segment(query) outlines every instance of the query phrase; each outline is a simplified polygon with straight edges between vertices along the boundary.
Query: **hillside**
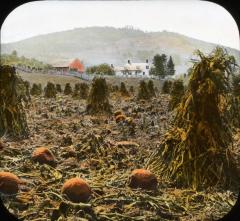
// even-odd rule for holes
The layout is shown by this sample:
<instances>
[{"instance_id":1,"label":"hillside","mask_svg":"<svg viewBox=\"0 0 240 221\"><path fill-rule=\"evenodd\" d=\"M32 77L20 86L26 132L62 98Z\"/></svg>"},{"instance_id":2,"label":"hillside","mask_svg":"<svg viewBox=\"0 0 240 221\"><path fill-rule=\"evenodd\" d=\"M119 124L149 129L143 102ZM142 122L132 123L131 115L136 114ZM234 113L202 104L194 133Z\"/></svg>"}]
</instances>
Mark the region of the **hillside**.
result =
<instances>
[{"instance_id":1,"label":"hillside","mask_svg":"<svg viewBox=\"0 0 240 221\"><path fill-rule=\"evenodd\" d=\"M125 28L120 29L109 27L90 27L88 28L79 28L72 30L37 36L17 42L5 44L2 44L2 53L10 53L14 50L16 50L20 56L32 57L51 64L58 62L68 61L77 57L84 61L85 65L90 65L102 63L111 63L115 65L125 63L128 58L136 62L144 61L146 58L150 59L157 53L165 53L168 55L172 55L176 66L177 73L184 73L190 64L189 60L194 50L198 49L208 53L217 45L195 39L179 34L165 31L161 32L144 32L140 30ZM227 48L231 54L237 58L239 63L240 51L235 49Z\"/></svg>"}]
</instances>

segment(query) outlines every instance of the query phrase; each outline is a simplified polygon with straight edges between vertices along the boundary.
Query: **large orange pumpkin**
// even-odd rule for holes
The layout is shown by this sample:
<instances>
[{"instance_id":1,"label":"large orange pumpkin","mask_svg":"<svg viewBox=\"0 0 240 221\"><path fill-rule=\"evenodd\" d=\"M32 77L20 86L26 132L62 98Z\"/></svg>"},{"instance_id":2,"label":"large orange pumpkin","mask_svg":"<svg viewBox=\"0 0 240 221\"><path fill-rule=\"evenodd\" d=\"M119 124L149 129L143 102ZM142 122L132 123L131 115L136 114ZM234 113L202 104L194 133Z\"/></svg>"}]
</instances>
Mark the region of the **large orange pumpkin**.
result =
<instances>
[{"instance_id":1,"label":"large orange pumpkin","mask_svg":"<svg viewBox=\"0 0 240 221\"><path fill-rule=\"evenodd\" d=\"M0 192L1 192L5 194L16 194L18 192L19 188L19 184L23 183L22 182L15 174L8 172L0 172Z\"/></svg>"},{"instance_id":2,"label":"large orange pumpkin","mask_svg":"<svg viewBox=\"0 0 240 221\"><path fill-rule=\"evenodd\" d=\"M89 198L91 194L91 190L89 184L88 186L87 182L80 178L74 178L67 180L64 184L62 188L62 193L67 195L68 198L73 202L77 203L82 202L86 202Z\"/></svg>"}]
</instances>

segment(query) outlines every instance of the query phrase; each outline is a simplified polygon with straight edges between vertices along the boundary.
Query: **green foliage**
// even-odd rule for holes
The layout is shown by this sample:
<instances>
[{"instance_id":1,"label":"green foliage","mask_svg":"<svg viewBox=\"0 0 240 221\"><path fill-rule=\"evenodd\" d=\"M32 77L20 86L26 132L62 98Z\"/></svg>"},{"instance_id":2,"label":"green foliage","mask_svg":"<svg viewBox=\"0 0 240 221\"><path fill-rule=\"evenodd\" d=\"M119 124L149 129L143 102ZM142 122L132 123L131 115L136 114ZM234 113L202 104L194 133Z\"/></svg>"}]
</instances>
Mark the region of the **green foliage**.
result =
<instances>
[{"instance_id":1,"label":"green foliage","mask_svg":"<svg viewBox=\"0 0 240 221\"><path fill-rule=\"evenodd\" d=\"M167 94L169 94L171 92L172 88L172 81L169 80L165 80L162 87L162 93Z\"/></svg>"},{"instance_id":2,"label":"green foliage","mask_svg":"<svg viewBox=\"0 0 240 221\"><path fill-rule=\"evenodd\" d=\"M38 96L42 94L42 85L40 84L33 83L32 87L30 91L30 94L34 96Z\"/></svg>"},{"instance_id":3,"label":"green foliage","mask_svg":"<svg viewBox=\"0 0 240 221\"><path fill-rule=\"evenodd\" d=\"M170 56L168 61L167 64L167 71L166 69L167 75L174 75L175 73L175 66L173 62L172 57Z\"/></svg>"},{"instance_id":4,"label":"green foliage","mask_svg":"<svg viewBox=\"0 0 240 221\"><path fill-rule=\"evenodd\" d=\"M0 137L4 135L9 136L20 138L24 138L28 136L29 132L26 117L22 103L22 102L26 96L26 87L23 81L16 73L15 68L8 66L4 65L0 67Z\"/></svg>"},{"instance_id":5,"label":"green foliage","mask_svg":"<svg viewBox=\"0 0 240 221\"><path fill-rule=\"evenodd\" d=\"M184 87L183 80L179 79L174 81L173 80L172 86L171 93L170 91L171 99L169 103L169 109L172 110L177 107L177 106L180 102L182 97L183 97L184 93Z\"/></svg>"},{"instance_id":6,"label":"green foliage","mask_svg":"<svg viewBox=\"0 0 240 221\"><path fill-rule=\"evenodd\" d=\"M120 91L122 96L129 96L129 94L127 90L124 82L121 82L120 87Z\"/></svg>"},{"instance_id":7,"label":"green foliage","mask_svg":"<svg viewBox=\"0 0 240 221\"><path fill-rule=\"evenodd\" d=\"M27 67L32 68L45 70L51 68L51 65L47 64L44 63L33 58L27 58L23 56L19 57L18 58L18 54L16 50L14 50L10 55L6 54L1 55L1 62L3 65L7 65L23 67Z\"/></svg>"},{"instance_id":8,"label":"green foliage","mask_svg":"<svg viewBox=\"0 0 240 221\"><path fill-rule=\"evenodd\" d=\"M161 55L157 54L153 57L153 63L154 67L151 67L149 74L151 75L160 76L158 77L163 78L168 75L174 75L175 73L174 65L171 55L167 61L167 56L164 54Z\"/></svg>"},{"instance_id":9,"label":"green foliage","mask_svg":"<svg viewBox=\"0 0 240 221\"><path fill-rule=\"evenodd\" d=\"M88 104L87 105L86 111L91 114L104 113L111 113L111 106L108 99L109 97L108 87L105 79L103 78L94 78L92 84L91 90L87 101Z\"/></svg>"},{"instance_id":10,"label":"green foliage","mask_svg":"<svg viewBox=\"0 0 240 221\"><path fill-rule=\"evenodd\" d=\"M165 71L166 73L166 55L164 54L161 55L157 54L153 57L153 60L154 68L152 68L151 73L152 74L156 75L162 78L164 78L165 74L166 75Z\"/></svg>"},{"instance_id":11,"label":"green foliage","mask_svg":"<svg viewBox=\"0 0 240 221\"><path fill-rule=\"evenodd\" d=\"M55 86L56 85L50 82L48 82L44 90L44 97L47 98L56 98L57 91Z\"/></svg>"},{"instance_id":12,"label":"green foliage","mask_svg":"<svg viewBox=\"0 0 240 221\"><path fill-rule=\"evenodd\" d=\"M71 83L67 83L65 84L64 93L65 95L69 95L72 94L72 88L70 84Z\"/></svg>"},{"instance_id":13,"label":"green foliage","mask_svg":"<svg viewBox=\"0 0 240 221\"><path fill-rule=\"evenodd\" d=\"M143 80L139 82L141 83L140 84L139 86L137 99L139 100L143 99L146 100L150 99L151 96L150 96L146 82Z\"/></svg>"},{"instance_id":14,"label":"green foliage","mask_svg":"<svg viewBox=\"0 0 240 221\"><path fill-rule=\"evenodd\" d=\"M156 96L154 86L154 84L152 80L149 80L148 83L148 85L147 85L150 97L155 97Z\"/></svg>"},{"instance_id":15,"label":"green foliage","mask_svg":"<svg viewBox=\"0 0 240 221\"><path fill-rule=\"evenodd\" d=\"M173 123L173 127L165 134L161 143L158 149L152 156L149 162L149 167L158 172L162 179L169 179L179 186L187 186L196 189L210 187L218 185L224 188L230 188L239 183L239 177L234 158L230 149L232 141L232 134L230 122L225 113L226 109L220 104L225 103L230 88L229 84L228 75L231 74L231 67L235 62L234 58L230 56L221 48L217 48L208 56L204 56L199 50L197 53L201 60L193 66L188 88L176 110L176 115Z\"/></svg>"},{"instance_id":16,"label":"green foliage","mask_svg":"<svg viewBox=\"0 0 240 221\"><path fill-rule=\"evenodd\" d=\"M115 73L113 69L114 68L110 68L112 67L105 63L103 64L101 64L97 66L96 65L94 66L89 67L86 69L86 73L88 74L92 74L107 75L114 75Z\"/></svg>"}]
</instances>

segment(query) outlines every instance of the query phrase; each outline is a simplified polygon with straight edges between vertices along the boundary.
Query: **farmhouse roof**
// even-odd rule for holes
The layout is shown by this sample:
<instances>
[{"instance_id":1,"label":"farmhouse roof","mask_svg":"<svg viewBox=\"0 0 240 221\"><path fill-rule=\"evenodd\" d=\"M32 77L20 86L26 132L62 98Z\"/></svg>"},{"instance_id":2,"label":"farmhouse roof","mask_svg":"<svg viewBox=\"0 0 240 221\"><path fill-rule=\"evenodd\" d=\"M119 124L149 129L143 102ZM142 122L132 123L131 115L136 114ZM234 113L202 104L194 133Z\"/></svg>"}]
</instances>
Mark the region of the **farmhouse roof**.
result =
<instances>
[{"instance_id":1,"label":"farmhouse roof","mask_svg":"<svg viewBox=\"0 0 240 221\"><path fill-rule=\"evenodd\" d=\"M74 69L75 69L80 72L84 72L84 67L80 60L79 59L75 59L74 61L69 64L69 68Z\"/></svg>"}]
</instances>

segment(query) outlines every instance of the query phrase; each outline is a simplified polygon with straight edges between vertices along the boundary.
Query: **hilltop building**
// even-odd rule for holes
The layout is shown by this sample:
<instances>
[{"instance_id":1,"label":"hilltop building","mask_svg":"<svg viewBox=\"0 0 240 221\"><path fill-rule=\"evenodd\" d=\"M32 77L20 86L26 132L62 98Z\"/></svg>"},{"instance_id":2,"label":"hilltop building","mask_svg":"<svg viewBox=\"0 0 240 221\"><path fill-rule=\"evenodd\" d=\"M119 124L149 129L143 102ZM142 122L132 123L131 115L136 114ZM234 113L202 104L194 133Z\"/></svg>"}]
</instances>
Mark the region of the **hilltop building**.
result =
<instances>
[{"instance_id":1,"label":"hilltop building","mask_svg":"<svg viewBox=\"0 0 240 221\"><path fill-rule=\"evenodd\" d=\"M132 63L129 59L128 61L125 65L121 66L119 66L113 67L113 64L112 67L116 74L116 76L135 77L143 77L147 78L150 77L149 73L150 69L150 65L151 66L147 58L145 63Z\"/></svg>"}]
</instances>

